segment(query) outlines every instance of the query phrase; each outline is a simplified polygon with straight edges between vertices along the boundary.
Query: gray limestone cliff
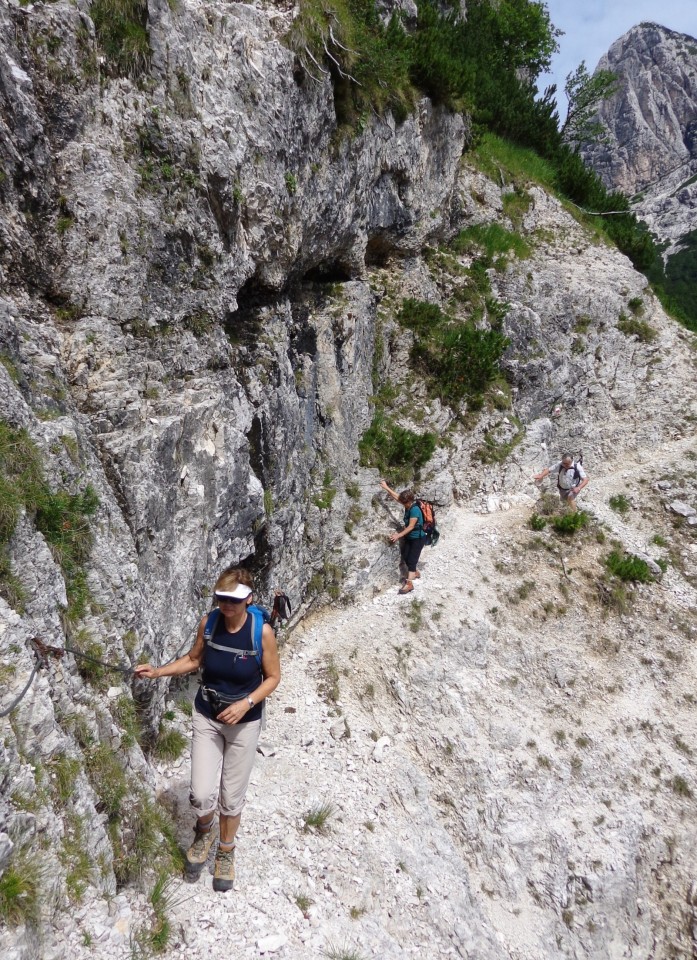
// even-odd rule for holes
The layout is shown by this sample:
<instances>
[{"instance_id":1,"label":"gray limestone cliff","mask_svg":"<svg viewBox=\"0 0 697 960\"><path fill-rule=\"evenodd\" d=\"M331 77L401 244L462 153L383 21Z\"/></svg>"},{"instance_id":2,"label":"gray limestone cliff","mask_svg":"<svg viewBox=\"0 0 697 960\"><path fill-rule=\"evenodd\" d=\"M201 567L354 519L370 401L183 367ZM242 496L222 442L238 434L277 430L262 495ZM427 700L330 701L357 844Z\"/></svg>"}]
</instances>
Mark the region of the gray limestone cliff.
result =
<instances>
[{"instance_id":1,"label":"gray limestone cliff","mask_svg":"<svg viewBox=\"0 0 697 960\"><path fill-rule=\"evenodd\" d=\"M636 200L635 212L667 246L667 257L679 250L681 239L697 228L697 46L697 39L652 23L641 23L617 40L598 64L598 68L613 71L620 80L616 92L599 107L598 115L608 132L606 142L585 146L582 150L583 157L598 173L607 187L620 190Z\"/></svg>"},{"instance_id":2,"label":"gray limestone cliff","mask_svg":"<svg viewBox=\"0 0 697 960\"><path fill-rule=\"evenodd\" d=\"M689 440L696 416L693 344L667 317L628 260L572 219L559 203L521 175L473 158L467 119L421 100L403 121L367 113L350 131L339 126L330 79L310 77L284 41L296 12L282 4L148 0L149 69L138 81L115 75L97 44L88 1L23 4L0 0L0 383L2 475L24 477L37 456L50 498L37 507L31 483L15 494L12 530L0 555L0 712L10 709L38 662L31 642L81 649L93 662L49 654L23 700L0 723L0 895L18 908L2 917L0 951L14 958L128 955L147 903L137 884L169 832L154 797L174 802L158 781L157 743L184 714L180 689L130 683L128 670L142 658L161 663L187 649L220 568L242 562L255 569L262 599L282 584L294 600L297 621L327 598L350 604L392 575L376 469L362 465L359 446L382 396L397 427L433 432L439 442L417 481L446 508L455 501L492 513L510 504L536 468L561 446L584 447L596 465ZM529 790L538 800L555 796L559 785L541 764L534 775L507 749L518 709L511 685L495 704L505 737L477 741L467 721L466 676L495 633L495 604L469 629L465 599L448 628L449 675L436 652L408 688L407 670L395 667L388 692L393 719L426 731L431 714L460 750L459 725L483 757L471 784L486 799L453 818L427 791L444 772L426 739L404 750L400 779L375 803L397 824L418 813L428 826L428 883L436 891L443 863L452 877L484 873L451 903L393 889L395 871L373 856L369 887L396 897L388 913L370 920L365 947L397 960L407 943L423 957L435 936L446 954L475 958L574 956L617 956L630 938L642 957L695 946L690 923L693 842L686 827L697 786L685 778L685 794L652 796L653 779L597 835L610 852L600 867L573 816L573 773L558 821L547 831L548 808L536 800L525 813L544 838L535 849L523 818L503 837L498 784ZM444 404L412 367L413 334L397 321L405 297L430 302L487 330L498 321L507 341L500 379L480 404ZM670 632L695 607L692 528L687 520L674 535L675 581L661 595ZM257 863L270 891L297 824L272 809ZM457 251L447 246L459 229L492 225L524 239L518 250L485 260L476 242ZM302 874L313 879L327 928L343 937L331 895L347 871L344 862L316 873L303 850ZM521 939L514 915L488 902L492 875L525 899L537 925ZM298 805L315 784L290 744L283 786ZM341 703L308 720L301 746L323 743L320 768L332 749L322 739ZM285 709L304 724L314 677L305 670ZM624 807L610 751L598 764L608 803ZM285 956L316 960L327 946L303 929ZM568 911L597 897L602 909L597 925L575 925ZM671 741L661 762L687 777ZM207 956L212 946L192 943L181 933L182 952ZM628 643L637 622L627 613L617 630ZM661 680L648 679L651 700L668 699ZM675 715L693 723L689 704L676 696ZM342 784L343 766L333 757L326 777ZM411 628L400 624L400 650L410 649ZM560 633L575 628L558 602ZM435 709L429 690L453 688ZM105 673L95 659L122 666L126 673ZM529 614L527 642L536 643L536 624ZM381 683L380 663L364 689Z\"/></svg>"}]
</instances>

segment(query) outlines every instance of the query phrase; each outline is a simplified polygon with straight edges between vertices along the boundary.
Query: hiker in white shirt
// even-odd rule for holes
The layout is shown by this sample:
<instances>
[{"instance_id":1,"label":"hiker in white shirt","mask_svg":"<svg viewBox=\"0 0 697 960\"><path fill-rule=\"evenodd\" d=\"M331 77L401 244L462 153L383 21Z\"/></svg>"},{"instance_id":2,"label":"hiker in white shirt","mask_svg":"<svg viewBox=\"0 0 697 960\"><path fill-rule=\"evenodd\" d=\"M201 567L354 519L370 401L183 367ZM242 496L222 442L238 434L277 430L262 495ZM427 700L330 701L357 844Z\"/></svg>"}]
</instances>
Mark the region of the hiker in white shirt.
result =
<instances>
[{"instance_id":1,"label":"hiker in white shirt","mask_svg":"<svg viewBox=\"0 0 697 960\"><path fill-rule=\"evenodd\" d=\"M581 490L589 483L589 479L580 463L576 463L570 454L564 454L561 460L557 463L545 468L542 472L534 476L534 480L538 482L549 476L556 476L557 486L561 501L567 504L571 510L577 510L576 499Z\"/></svg>"}]
</instances>

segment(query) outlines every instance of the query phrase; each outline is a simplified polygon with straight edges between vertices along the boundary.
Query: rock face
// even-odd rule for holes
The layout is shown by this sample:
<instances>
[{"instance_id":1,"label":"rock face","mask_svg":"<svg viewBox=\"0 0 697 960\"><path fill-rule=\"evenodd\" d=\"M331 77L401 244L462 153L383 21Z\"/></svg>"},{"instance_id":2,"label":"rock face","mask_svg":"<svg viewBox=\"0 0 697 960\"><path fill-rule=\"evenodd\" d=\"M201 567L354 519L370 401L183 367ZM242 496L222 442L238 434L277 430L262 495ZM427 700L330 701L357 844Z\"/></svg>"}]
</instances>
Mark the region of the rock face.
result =
<instances>
[{"instance_id":1,"label":"rock face","mask_svg":"<svg viewBox=\"0 0 697 960\"><path fill-rule=\"evenodd\" d=\"M636 199L636 212L668 247L667 255L674 253L682 237L696 228L697 186L694 181L697 170L697 39L651 23L641 23L617 40L598 64L598 68L612 71L620 78L617 92L601 105L598 115L608 130L608 143L587 146L582 151L584 158L598 173L608 188L619 189Z\"/></svg>"},{"instance_id":2,"label":"rock face","mask_svg":"<svg viewBox=\"0 0 697 960\"><path fill-rule=\"evenodd\" d=\"M97 47L87 1L18 6L0 0L0 280L0 400L3 425L30 436L52 492L71 498L91 487L99 498L77 572L65 562L70 522L50 538L32 509L21 510L2 560L0 611L0 710L8 711L33 671L32 637L58 648L73 647L128 670L140 657L161 663L187 649L219 569L243 561L257 571L262 599L282 583L302 616L316 598L346 599L393 576L384 533L391 519L376 501L378 470L360 467L358 443L374 416L373 396L382 386L399 398L399 425L436 432L441 441L419 482L446 507L455 498L496 517L558 448L584 446L591 465L687 438L692 430L695 384L687 334L670 322L627 260L592 237L542 190L500 171L495 182L466 160L467 122L423 100L405 121L369 115L349 131L338 128L330 81L309 79L283 41L294 14L281 7L196 0L148 0L149 72L139 81L115 76ZM409 819L371 848L366 890L390 889L390 908L371 918L362 945L396 959L411 942L423 953L436 929L442 955L556 957L555 928L570 955L583 956L584 939L558 912L567 907L568 806L550 836L540 816L546 859L491 859L491 847L527 847L524 818L491 844L500 816L499 779L515 791L515 704L491 743L467 721L468 675L488 668L493 633L487 616L453 613L450 674L406 670L408 628L383 689L395 701L390 726L360 718L380 820L389 825L398 808ZM13 881L37 879L32 915L18 909L0 936L0 953L13 959L45 956L115 955L131 942L148 907L124 875L129 842L144 864L140 821L157 831L152 802L158 785L149 746L165 724L166 683L138 684L67 655L43 664L23 700L0 721L0 867ZM495 222L524 236L528 259L503 256L477 276L488 285L479 322L497 305L509 344L503 360L506 377L481 410L449 409L434 398L410 364L412 337L396 320L403 298L417 297L456 313L472 300L472 250L456 255L442 247L462 226ZM451 682L439 737L449 757L462 727L481 758L483 809L447 823L428 795L436 770L425 736L408 756L399 717L415 713L420 731L428 729L430 689ZM645 857L647 912L636 907L629 866L597 888L609 927L664 946L663 915L682 917L684 876L676 867L672 894L651 887L651 871L665 868L667 840L643 845L637 812L622 863ZM311 848L278 816L265 851L285 858L283 871L268 863L251 907L278 889L278 876L303 875L317 899L362 872L348 834L341 838L352 863L310 864ZM353 752L351 720L323 702L307 726L299 715L298 742L320 752L312 766L341 787L343 766L327 759L329 750ZM485 905L492 871L521 895L534 871L533 897L543 916L530 953L509 934L516 921ZM245 956L263 949L302 958L327 955L320 919L295 937L296 906L291 904L294 955L276 929L257 930ZM395 861L416 816L430 827L429 852L414 848L406 859L422 857L428 881L412 890ZM279 809L291 790L295 817L318 785L286 747L287 774L276 783ZM329 657L323 648L314 652L323 665L290 673L287 710L318 703L307 689ZM443 894L470 861L482 870L481 886L464 882L447 904ZM575 667L560 657L553 674L558 687L572 687ZM383 684L380 660L360 680L373 689ZM390 632L369 616L366 645ZM181 763L175 775L174 808L187 774ZM543 683L529 708L538 711L547 694ZM464 787L449 783L438 796L459 796ZM526 209L509 220L511 195ZM505 651L495 673L513 670ZM602 933L598 955L614 955ZM329 631L345 628L340 616L327 622ZM643 318L628 327L626 310ZM352 769L351 790L364 789Z\"/></svg>"}]
</instances>

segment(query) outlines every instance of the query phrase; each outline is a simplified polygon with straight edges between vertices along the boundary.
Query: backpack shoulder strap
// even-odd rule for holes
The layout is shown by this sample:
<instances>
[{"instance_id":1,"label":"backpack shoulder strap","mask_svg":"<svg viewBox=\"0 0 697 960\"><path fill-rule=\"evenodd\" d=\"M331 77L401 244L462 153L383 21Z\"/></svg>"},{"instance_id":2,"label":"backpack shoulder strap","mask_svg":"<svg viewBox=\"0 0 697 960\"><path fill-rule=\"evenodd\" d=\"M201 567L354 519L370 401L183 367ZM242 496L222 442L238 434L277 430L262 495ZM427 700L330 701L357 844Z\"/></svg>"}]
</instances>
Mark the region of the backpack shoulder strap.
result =
<instances>
[{"instance_id":1,"label":"backpack shoulder strap","mask_svg":"<svg viewBox=\"0 0 697 960\"><path fill-rule=\"evenodd\" d=\"M214 635L217 625L219 614L219 609L217 608L211 610L207 617L206 623L204 629L204 641L209 641Z\"/></svg>"},{"instance_id":2,"label":"backpack shoulder strap","mask_svg":"<svg viewBox=\"0 0 697 960\"><path fill-rule=\"evenodd\" d=\"M250 608L248 612L252 619L252 635L255 654L259 666L261 666L263 653L262 636L264 621L263 616L258 612Z\"/></svg>"}]
</instances>

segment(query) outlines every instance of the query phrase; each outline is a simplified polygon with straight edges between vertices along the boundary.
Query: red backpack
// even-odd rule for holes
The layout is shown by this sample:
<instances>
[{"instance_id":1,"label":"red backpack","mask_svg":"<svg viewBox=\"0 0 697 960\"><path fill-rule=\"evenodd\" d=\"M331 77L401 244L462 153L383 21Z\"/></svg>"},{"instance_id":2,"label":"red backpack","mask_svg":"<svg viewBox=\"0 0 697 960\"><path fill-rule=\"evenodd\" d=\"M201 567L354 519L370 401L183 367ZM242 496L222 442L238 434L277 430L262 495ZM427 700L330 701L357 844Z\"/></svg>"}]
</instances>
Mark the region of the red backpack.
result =
<instances>
[{"instance_id":1,"label":"red backpack","mask_svg":"<svg viewBox=\"0 0 697 960\"><path fill-rule=\"evenodd\" d=\"M416 498L415 503L419 508L423 517L423 522L422 529L426 537L426 545L433 546L437 544L440 534L436 525L435 508L435 503L420 498Z\"/></svg>"}]
</instances>

